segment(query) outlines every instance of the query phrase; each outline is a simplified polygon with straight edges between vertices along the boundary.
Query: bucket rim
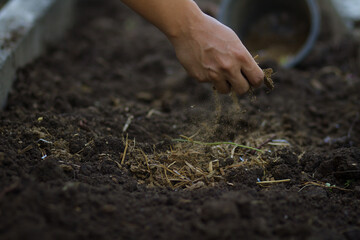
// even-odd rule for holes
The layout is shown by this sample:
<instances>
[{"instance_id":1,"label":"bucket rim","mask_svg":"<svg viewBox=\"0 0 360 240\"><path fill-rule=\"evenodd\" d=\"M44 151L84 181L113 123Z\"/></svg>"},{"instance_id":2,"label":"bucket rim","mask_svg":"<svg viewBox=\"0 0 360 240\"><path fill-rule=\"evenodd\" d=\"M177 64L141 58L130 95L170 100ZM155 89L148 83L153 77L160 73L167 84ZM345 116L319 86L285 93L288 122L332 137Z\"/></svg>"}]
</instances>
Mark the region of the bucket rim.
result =
<instances>
[{"instance_id":1,"label":"bucket rim","mask_svg":"<svg viewBox=\"0 0 360 240\"><path fill-rule=\"evenodd\" d=\"M287 68L292 68L303 60L309 53L313 47L318 37L320 30L321 20L321 16L319 6L317 0L306 0L310 15L310 22L311 24L309 33L307 38L303 45L295 55L286 62L287 63L282 64L282 67ZM223 0L220 6L220 10L218 16L218 20L225 25L230 25L226 16L229 8L230 8L232 3L239 1L240 0Z\"/></svg>"}]
</instances>

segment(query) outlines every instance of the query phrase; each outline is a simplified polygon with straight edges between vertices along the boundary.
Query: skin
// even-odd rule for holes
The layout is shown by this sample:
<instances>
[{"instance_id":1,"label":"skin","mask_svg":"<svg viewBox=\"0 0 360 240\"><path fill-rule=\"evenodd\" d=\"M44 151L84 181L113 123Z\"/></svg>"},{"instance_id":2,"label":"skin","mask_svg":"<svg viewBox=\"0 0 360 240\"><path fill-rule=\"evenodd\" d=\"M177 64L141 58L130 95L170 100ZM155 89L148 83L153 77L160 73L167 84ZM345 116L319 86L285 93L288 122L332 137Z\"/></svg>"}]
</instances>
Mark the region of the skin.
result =
<instances>
[{"instance_id":1,"label":"skin","mask_svg":"<svg viewBox=\"0 0 360 240\"><path fill-rule=\"evenodd\" d=\"M213 18L203 13L193 0L121 0L127 5L161 30L168 38L174 47L177 56L180 62L190 75L201 82L211 82L219 93L229 93L232 89L239 94L244 94L249 90L250 86L259 87L263 82L264 76L263 72L241 41L233 31Z\"/></svg>"}]
</instances>

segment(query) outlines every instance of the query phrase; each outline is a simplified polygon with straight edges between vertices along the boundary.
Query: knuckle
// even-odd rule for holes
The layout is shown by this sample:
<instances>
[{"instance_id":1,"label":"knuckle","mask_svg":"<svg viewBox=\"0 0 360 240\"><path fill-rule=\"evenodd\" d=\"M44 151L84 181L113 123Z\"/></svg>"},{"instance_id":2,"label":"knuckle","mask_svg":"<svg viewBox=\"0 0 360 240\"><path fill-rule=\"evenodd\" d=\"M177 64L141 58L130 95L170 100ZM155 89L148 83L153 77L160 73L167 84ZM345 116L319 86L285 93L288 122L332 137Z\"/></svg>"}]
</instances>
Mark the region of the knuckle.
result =
<instances>
[{"instance_id":1,"label":"knuckle","mask_svg":"<svg viewBox=\"0 0 360 240\"><path fill-rule=\"evenodd\" d=\"M192 77L196 79L200 82L202 83L204 82L208 82L208 79L205 78L203 74L196 73L192 73L194 74L191 74L191 78Z\"/></svg>"},{"instance_id":2,"label":"knuckle","mask_svg":"<svg viewBox=\"0 0 360 240\"><path fill-rule=\"evenodd\" d=\"M248 92L250 88L250 86L248 85L243 85L245 86L241 86L241 87L237 89L237 93L241 95L242 95Z\"/></svg>"},{"instance_id":3,"label":"knuckle","mask_svg":"<svg viewBox=\"0 0 360 240\"><path fill-rule=\"evenodd\" d=\"M223 60L219 62L220 67L222 70L229 71L231 70L234 64L233 65L233 61L229 60Z\"/></svg>"},{"instance_id":4,"label":"knuckle","mask_svg":"<svg viewBox=\"0 0 360 240\"><path fill-rule=\"evenodd\" d=\"M260 76L257 76L253 79L252 84L253 86L258 87L262 85L264 79L264 75L258 75Z\"/></svg>"},{"instance_id":5,"label":"knuckle","mask_svg":"<svg viewBox=\"0 0 360 240\"><path fill-rule=\"evenodd\" d=\"M215 81L219 81L220 80L220 76L217 72L211 71L210 71L208 75L210 80Z\"/></svg>"},{"instance_id":6,"label":"knuckle","mask_svg":"<svg viewBox=\"0 0 360 240\"><path fill-rule=\"evenodd\" d=\"M236 58L239 62L244 63L248 62L247 61L247 56L245 55L243 51L238 51L236 54Z\"/></svg>"}]
</instances>

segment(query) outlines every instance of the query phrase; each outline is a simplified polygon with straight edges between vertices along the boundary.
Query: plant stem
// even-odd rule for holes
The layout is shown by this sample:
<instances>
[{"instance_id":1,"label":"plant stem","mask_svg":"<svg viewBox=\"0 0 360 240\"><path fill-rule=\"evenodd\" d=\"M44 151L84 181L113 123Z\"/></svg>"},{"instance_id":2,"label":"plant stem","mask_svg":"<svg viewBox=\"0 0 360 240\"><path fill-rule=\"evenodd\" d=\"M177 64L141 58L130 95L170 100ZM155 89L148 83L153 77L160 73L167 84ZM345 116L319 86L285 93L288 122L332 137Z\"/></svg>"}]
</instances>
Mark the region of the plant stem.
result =
<instances>
[{"instance_id":1,"label":"plant stem","mask_svg":"<svg viewBox=\"0 0 360 240\"><path fill-rule=\"evenodd\" d=\"M253 147L245 146L247 145L242 145L232 142L215 142L209 143L197 141L184 139L173 139L173 141L180 142L186 142L196 144L210 146L225 145L229 145L238 146L236 147L244 148L256 151L263 153L264 153L264 151Z\"/></svg>"}]
</instances>

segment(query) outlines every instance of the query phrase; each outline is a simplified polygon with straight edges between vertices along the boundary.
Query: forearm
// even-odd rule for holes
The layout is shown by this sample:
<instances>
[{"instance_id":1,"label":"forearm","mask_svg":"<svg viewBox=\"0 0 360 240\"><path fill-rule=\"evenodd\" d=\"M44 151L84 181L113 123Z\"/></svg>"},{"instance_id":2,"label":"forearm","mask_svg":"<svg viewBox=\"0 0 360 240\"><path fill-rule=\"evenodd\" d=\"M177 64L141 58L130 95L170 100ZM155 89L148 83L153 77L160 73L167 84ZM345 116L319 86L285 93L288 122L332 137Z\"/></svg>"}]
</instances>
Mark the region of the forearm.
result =
<instances>
[{"instance_id":1,"label":"forearm","mask_svg":"<svg viewBox=\"0 0 360 240\"><path fill-rule=\"evenodd\" d=\"M251 85L256 87L262 84L264 74L250 54L233 31L213 18L208 16L202 12L193 0L121 0L131 8L160 29L169 38L175 49L178 58L190 75L202 82L212 82L217 90L222 93L228 93L232 88L240 94L246 93Z\"/></svg>"},{"instance_id":2,"label":"forearm","mask_svg":"<svg viewBox=\"0 0 360 240\"><path fill-rule=\"evenodd\" d=\"M146 19L157 27L163 32L170 38L177 37L187 32L191 25L196 24L196 22L200 20L203 14L199 8L194 1L190 0L122 0L123 2Z\"/></svg>"}]
</instances>

